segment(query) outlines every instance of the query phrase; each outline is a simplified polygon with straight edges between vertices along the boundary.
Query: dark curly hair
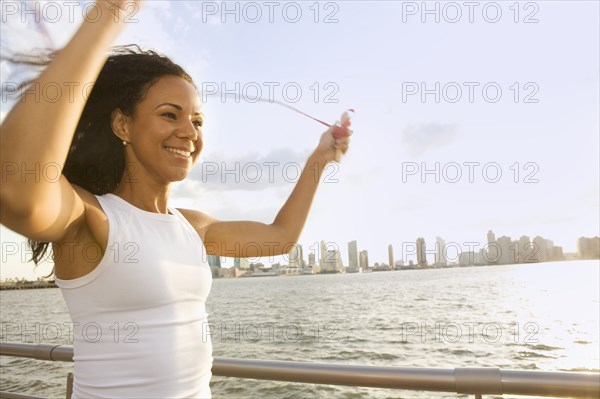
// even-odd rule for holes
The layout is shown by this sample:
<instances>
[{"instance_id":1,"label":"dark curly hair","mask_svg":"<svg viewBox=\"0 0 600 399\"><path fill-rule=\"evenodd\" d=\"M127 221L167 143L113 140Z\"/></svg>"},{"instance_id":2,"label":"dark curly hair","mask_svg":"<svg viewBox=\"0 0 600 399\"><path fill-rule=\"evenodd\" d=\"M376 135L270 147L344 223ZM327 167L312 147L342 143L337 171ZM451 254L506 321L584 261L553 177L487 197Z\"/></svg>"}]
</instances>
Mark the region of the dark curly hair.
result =
<instances>
[{"instance_id":1,"label":"dark curly hair","mask_svg":"<svg viewBox=\"0 0 600 399\"><path fill-rule=\"evenodd\" d=\"M181 66L177 65L169 58L150 50L145 52L136 45L114 46L99 74L79 119L62 173L70 183L76 184L96 195L102 195L113 191L120 181L125 169L125 152L121 141L114 133L111 126L111 112L118 107L125 115L134 116L136 105L143 100L149 88L163 76L177 76L186 80L197 89L192 79ZM15 64L35 66L46 66L58 55L58 51L46 51L39 55L2 56L2 59ZM27 239L33 254L32 259L37 266L47 250L49 243ZM18 90L31 85L35 80L30 80L19 85ZM53 269L49 276L55 273Z\"/></svg>"}]
</instances>

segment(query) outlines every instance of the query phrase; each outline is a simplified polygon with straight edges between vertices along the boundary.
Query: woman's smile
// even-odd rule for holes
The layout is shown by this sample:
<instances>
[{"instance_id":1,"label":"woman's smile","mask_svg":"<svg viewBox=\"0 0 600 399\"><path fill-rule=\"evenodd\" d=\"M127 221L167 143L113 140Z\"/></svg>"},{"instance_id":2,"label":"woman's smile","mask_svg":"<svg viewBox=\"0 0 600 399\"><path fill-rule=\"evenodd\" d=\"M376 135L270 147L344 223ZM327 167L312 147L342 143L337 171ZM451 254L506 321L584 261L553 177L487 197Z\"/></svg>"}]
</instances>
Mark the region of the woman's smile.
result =
<instances>
[{"instance_id":1,"label":"woman's smile","mask_svg":"<svg viewBox=\"0 0 600 399\"><path fill-rule=\"evenodd\" d=\"M177 159L183 160L185 161L190 160L191 162L192 158L192 152L177 149L170 147L163 147L164 149Z\"/></svg>"}]
</instances>

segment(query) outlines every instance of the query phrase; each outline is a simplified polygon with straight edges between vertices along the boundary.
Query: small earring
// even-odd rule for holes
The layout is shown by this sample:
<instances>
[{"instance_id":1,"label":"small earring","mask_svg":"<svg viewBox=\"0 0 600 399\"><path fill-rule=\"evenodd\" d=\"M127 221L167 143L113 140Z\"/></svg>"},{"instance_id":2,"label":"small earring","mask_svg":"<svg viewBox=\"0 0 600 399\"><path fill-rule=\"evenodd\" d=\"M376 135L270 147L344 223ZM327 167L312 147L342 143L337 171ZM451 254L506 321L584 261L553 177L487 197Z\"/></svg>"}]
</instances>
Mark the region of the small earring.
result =
<instances>
[{"instance_id":1,"label":"small earring","mask_svg":"<svg viewBox=\"0 0 600 399\"><path fill-rule=\"evenodd\" d=\"M128 142L124 141L122 142L125 147L127 144L127 143Z\"/></svg>"}]
</instances>

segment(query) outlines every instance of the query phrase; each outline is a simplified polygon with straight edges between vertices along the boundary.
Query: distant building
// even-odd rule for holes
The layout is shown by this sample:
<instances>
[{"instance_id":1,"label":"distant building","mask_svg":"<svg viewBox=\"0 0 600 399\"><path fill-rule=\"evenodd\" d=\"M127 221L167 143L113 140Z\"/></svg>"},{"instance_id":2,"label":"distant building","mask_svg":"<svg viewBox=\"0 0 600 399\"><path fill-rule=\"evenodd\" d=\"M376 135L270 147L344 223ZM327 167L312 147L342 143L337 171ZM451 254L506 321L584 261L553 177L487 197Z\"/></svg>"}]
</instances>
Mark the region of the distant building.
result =
<instances>
[{"instance_id":1,"label":"distant building","mask_svg":"<svg viewBox=\"0 0 600 399\"><path fill-rule=\"evenodd\" d=\"M547 240L546 240L540 236L536 236L533 240L533 256L534 262L546 262L549 260L547 255L548 253L547 244Z\"/></svg>"},{"instance_id":2,"label":"distant building","mask_svg":"<svg viewBox=\"0 0 600 399\"><path fill-rule=\"evenodd\" d=\"M308 267L312 269L315 266L316 262L315 258L316 258L314 253L310 253L308 256Z\"/></svg>"},{"instance_id":3,"label":"distant building","mask_svg":"<svg viewBox=\"0 0 600 399\"><path fill-rule=\"evenodd\" d=\"M301 267L288 265L289 266L284 267L280 269L278 275L287 276L295 276L303 274L303 270L300 268Z\"/></svg>"},{"instance_id":4,"label":"distant building","mask_svg":"<svg viewBox=\"0 0 600 399\"><path fill-rule=\"evenodd\" d=\"M356 240L355 240L348 243L348 257L349 261L348 270L349 273L355 273L360 271L359 266L359 264L357 242Z\"/></svg>"},{"instance_id":5,"label":"distant building","mask_svg":"<svg viewBox=\"0 0 600 399\"><path fill-rule=\"evenodd\" d=\"M359 264L362 271L366 271L369 267L368 255L368 251L366 250L362 250L359 254Z\"/></svg>"},{"instance_id":6,"label":"distant building","mask_svg":"<svg viewBox=\"0 0 600 399\"><path fill-rule=\"evenodd\" d=\"M319 263L321 266L324 264L328 254L327 251L328 251L327 246L327 244L323 239L320 243Z\"/></svg>"},{"instance_id":7,"label":"distant building","mask_svg":"<svg viewBox=\"0 0 600 399\"><path fill-rule=\"evenodd\" d=\"M487 263L486 260L486 250L483 248L482 248L478 250L475 255L475 264L478 265L484 265Z\"/></svg>"},{"instance_id":8,"label":"distant building","mask_svg":"<svg viewBox=\"0 0 600 399\"><path fill-rule=\"evenodd\" d=\"M246 270L250 270L250 263L248 259L246 258L234 258L234 267L235 269Z\"/></svg>"},{"instance_id":9,"label":"distant building","mask_svg":"<svg viewBox=\"0 0 600 399\"><path fill-rule=\"evenodd\" d=\"M344 265L342 259L341 253L339 250L335 250L335 258L336 266L335 264L336 270L336 272L344 272Z\"/></svg>"},{"instance_id":10,"label":"distant building","mask_svg":"<svg viewBox=\"0 0 600 399\"><path fill-rule=\"evenodd\" d=\"M464 266L469 266L474 265L475 261L475 252L471 251L467 252L461 252L459 258L459 266L463 267Z\"/></svg>"},{"instance_id":11,"label":"distant building","mask_svg":"<svg viewBox=\"0 0 600 399\"><path fill-rule=\"evenodd\" d=\"M393 248L392 244L389 244L388 247L388 266L389 264L392 268L394 265L394 259Z\"/></svg>"},{"instance_id":12,"label":"distant building","mask_svg":"<svg viewBox=\"0 0 600 399\"><path fill-rule=\"evenodd\" d=\"M445 267L447 262L446 251L446 245L445 240L444 240L440 237L436 237L435 267Z\"/></svg>"},{"instance_id":13,"label":"distant building","mask_svg":"<svg viewBox=\"0 0 600 399\"><path fill-rule=\"evenodd\" d=\"M426 251L426 247L424 238L420 237L416 239L417 260L417 264L419 267L423 267L427 266Z\"/></svg>"},{"instance_id":14,"label":"distant building","mask_svg":"<svg viewBox=\"0 0 600 399\"><path fill-rule=\"evenodd\" d=\"M506 236L502 236L498 238L496 243L498 247L500 255L498 263L501 264L515 264L515 255L514 248L512 248L512 241L510 237Z\"/></svg>"},{"instance_id":15,"label":"distant building","mask_svg":"<svg viewBox=\"0 0 600 399\"><path fill-rule=\"evenodd\" d=\"M213 266L216 267L220 268L221 266L221 261L220 256L210 255L208 255L208 259L207 260L210 266L213 267Z\"/></svg>"},{"instance_id":16,"label":"distant building","mask_svg":"<svg viewBox=\"0 0 600 399\"><path fill-rule=\"evenodd\" d=\"M217 275L221 278L232 278L236 277L234 268L219 268L219 275Z\"/></svg>"},{"instance_id":17,"label":"distant building","mask_svg":"<svg viewBox=\"0 0 600 399\"><path fill-rule=\"evenodd\" d=\"M495 235L492 230L489 230L487 234L487 254L486 258L488 264L496 264L500 263L502 255L500 247L496 241Z\"/></svg>"},{"instance_id":18,"label":"distant building","mask_svg":"<svg viewBox=\"0 0 600 399\"><path fill-rule=\"evenodd\" d=\"M518 254L517 252L518 263L526 263L531 262L531 258L533 251L533 247L530 242L530 238L524 235L520 237L518 244Z\"/></svg>"},{"instance_id":19,"label":"distant building","mask_svg":"<svg viewBox=\"0 0 600 399\"><path fill-rule=\"evenodd\" d=\"M326 250L326 253L320 264L320 273L338 273L338 251L332 250Z\"/></svg>"},{"instance_id":20,"label":"distant building","mask_svg":"<svg viewBox=\"0 0 600 399\"><path fill-rule=\"evenodd\" d=\"M296 244L290 253L289 263L289 267L304 269L305 265L305 262L303 256L303 249L301 245L300 244Z\"/></svg>"},{"instance_id":21,"label":"distant building","mask_svg":"<svg viewBox=\"0 0 600 399\"><path fill-rule=\"evenodd\" d=\"M590 238L586 237L580 237L577 241L577 252L578 258L583 259L600 259L600 237L594 237Z\"/></svg>"},{"instance_id":22,"label":"distant building","mask_svg":"<svg viewBox=\"0 0 600 399\"><path fill-rule=\"evenodd\" d=\"M554 246L553 260L557 261L561 261L565 260L565 256L564 256L562 247L558 246Z\"/></svg>"}]
</instances>

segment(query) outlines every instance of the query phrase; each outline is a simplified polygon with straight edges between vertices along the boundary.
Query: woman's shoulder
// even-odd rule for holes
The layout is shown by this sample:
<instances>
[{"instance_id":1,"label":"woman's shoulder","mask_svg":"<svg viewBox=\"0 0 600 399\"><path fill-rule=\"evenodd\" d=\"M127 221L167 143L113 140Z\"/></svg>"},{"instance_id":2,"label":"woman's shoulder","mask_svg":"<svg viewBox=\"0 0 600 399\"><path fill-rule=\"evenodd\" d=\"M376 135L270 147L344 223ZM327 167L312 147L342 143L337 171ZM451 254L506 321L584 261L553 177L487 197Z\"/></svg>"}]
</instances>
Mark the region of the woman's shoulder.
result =
<instances>
[{"instance_id":1,"label":"woman's shoulder","mask_svg":"<svg viewBox=\"0 0 600 399\"><path fill-rule=\"evenodd\" d=\"M207 214L203 212L197 210L182 208L176 208L186 219L196 231L199 235L202 241L205 242L205 235L207 230L210 225L218 220Z\"/></svg>"},{"instance_id":2,"label":"woman's shoulder","mask_svg":"<svg viewBox=\"0 0 600 399\"><path fill-rule=\"evenodd\" d=\"M77 193L82 200L86 206L90 206L97 207L101 208L99 202L94 194L82 187L75 184L71 183L71 185L76 193Z\"/></svg>"}]
</instances>

